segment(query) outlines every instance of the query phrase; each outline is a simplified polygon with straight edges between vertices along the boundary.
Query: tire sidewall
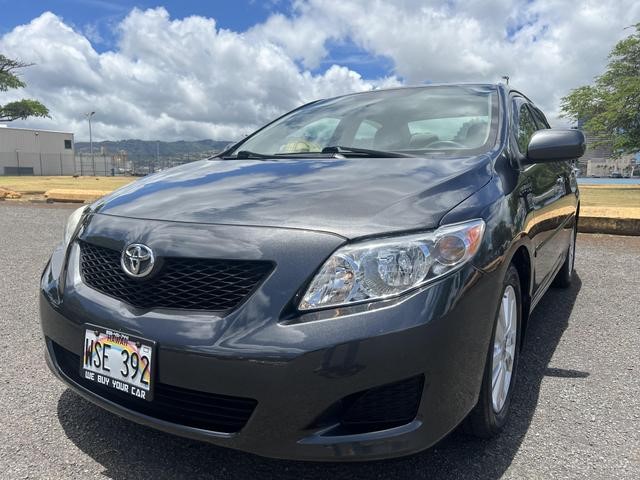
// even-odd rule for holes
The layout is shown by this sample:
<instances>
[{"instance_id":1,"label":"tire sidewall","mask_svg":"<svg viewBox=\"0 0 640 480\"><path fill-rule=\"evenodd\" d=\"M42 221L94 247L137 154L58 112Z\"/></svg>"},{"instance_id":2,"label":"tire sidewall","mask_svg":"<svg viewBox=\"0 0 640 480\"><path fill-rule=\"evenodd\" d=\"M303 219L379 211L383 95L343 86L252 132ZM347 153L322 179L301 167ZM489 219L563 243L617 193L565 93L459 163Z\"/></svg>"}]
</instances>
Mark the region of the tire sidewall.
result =
<instances>
[{"instance_id":1,"label":"tire sidewall","mask_svg":"<svg viewBox=\"0 0 640 480\"><path fill-rule=\"evenodd\" d=\"M562 265L553 281L552 286L562 288L568 288L570 285L573 279L575 260L576 245L577 239L577 228L575 225L572 230L571 243L568 245L565 259Z\"/></svg>"},{"instance_id":2,"label":"tire sidewall","mask_svg":"<svg viewBox=\"0 0 640 480\"><path fill-rule=\"evenodd\" d=\"M575 267L575 256L576 252L577 234L577 227L574 227L571 238L571 242L572 249L570 249L570 253L571 257L569 260L568 273L569 281L573 280L572 279Z\"/></svg>"}]
</instances>

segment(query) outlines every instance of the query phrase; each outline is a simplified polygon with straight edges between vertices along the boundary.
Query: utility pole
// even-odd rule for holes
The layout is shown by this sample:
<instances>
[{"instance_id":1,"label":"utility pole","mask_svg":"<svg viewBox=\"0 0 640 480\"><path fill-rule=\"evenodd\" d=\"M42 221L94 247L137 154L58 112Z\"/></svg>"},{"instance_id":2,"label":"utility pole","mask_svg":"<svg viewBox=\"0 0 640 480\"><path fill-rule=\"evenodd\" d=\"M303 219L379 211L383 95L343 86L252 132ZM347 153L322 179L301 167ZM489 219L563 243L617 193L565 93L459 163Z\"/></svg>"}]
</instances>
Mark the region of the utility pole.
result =
<instances>
[{"instance_id":1,"label":"utility pole","mask_svg":"<svg viewBox=\"0 0 640 480\"><path fill-rule=\"evenodd\" d=\"M509 85L509 78L511 78L507 75L500 77L504 80L505 80L506 85Z\"/></svg>"},{"instance_id":2,"label":"utility pole","mask_svg":"<svg viewBox=\"0 0 640 480\"><path fill-rule=\"evenodd\" d=\"M159 141L157 141L156 144L156 168L159 167Z\"/></svg>"},{"instance_id":3,"label":"utility pole","mask_svg":"<svg viewBox=\"0 0 640 480\"><path fill-rule=\"evenodd\" d=\"M85 115L88 120L89 127L90 143L90 152L92 164L93 174L95 177L95 164L93 148L92 137L92 131L91 120L92 116L96 114L95 110L85 114ZM81 172L82 170L82 159L81 161Z\"/></svg>"}]
</instances>

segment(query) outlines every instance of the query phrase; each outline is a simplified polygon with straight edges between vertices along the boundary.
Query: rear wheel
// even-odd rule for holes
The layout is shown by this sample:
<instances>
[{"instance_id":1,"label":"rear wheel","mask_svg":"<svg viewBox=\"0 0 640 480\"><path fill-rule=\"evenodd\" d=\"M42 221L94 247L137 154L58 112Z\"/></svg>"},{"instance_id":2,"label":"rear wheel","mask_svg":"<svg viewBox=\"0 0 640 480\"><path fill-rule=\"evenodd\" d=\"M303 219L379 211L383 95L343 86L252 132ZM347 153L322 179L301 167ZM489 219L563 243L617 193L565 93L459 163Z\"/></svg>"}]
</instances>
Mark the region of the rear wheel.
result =
<instances>
[{"instance_id":1,"label":"rear wheel","mask_svg":"<svg viewBox=\"0 0 640 480\"><path fill-rule=\"evenodd\" d=\"M483 380L478 402L467 418L465 428L470 433L481 438L489 438L499 433L505 425L508 415L513 387L515 380L519 355L520 330L522 313L520 283L518 273L515 267L511 265L508 270L502 287L499 307L494 323L492 338L485 365Z\"/></svg>"},{"instance_id":2,"label":"rear wheel","mask_svg":"<svg viewBox=\"0 0 640 480\"><path fill-rule=\"evenodd\" d=\"M565 260L562 266L558 272L552 284L555 287L564 288L568 288L571 284L573 277L575 258L575 248L577 231L575 225L572 232L572 233Z\"/></svg>"}]
</instances>

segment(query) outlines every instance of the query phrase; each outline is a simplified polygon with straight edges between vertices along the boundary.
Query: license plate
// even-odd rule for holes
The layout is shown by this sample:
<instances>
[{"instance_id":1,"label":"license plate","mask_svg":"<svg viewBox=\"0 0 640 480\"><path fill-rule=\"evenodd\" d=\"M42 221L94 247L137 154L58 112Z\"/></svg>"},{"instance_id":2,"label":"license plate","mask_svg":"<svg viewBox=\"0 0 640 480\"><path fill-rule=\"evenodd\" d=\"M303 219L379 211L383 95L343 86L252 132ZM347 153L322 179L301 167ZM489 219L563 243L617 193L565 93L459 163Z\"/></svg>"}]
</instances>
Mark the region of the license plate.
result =
<instances>
[{"instance_id":1,"label":"license plate","mask_svg":"<svg viewBox=\"0 0 640 480\"><path fill-rule=\"evenodd\" d=\"M91 325L85 325L84 346L80 369L81 376L104 387L109 388L142 400L151 401L153 396L152 381L154 372L153 363L155 348L155 342L131 335L105 328Z\"/></svg>"}]
</instances>

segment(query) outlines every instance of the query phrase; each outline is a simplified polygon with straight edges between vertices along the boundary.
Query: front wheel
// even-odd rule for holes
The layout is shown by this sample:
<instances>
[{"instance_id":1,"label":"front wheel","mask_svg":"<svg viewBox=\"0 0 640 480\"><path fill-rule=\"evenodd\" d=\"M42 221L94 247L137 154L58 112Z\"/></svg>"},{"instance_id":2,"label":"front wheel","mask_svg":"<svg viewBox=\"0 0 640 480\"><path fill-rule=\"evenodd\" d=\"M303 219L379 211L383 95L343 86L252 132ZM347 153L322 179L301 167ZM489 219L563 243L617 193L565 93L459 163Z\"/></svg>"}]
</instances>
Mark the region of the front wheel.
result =
<instances>
[{"instance_id":1,"label":"front wheel","mask_svg":"<svg viewBox=\"0 0 640 480\"><path fill-rule=\"evenodd\" d=\"M501 431L507 421L512 393L516 375L519 353L521 318L522 313L520 284L518 272L514 266L510 265L502 287L499 308L495 318L492 338L486 361L482 384L478 402L467 418L465 428L469 433L482 438L491 438Z\"/></svg>"}]
</instances>

